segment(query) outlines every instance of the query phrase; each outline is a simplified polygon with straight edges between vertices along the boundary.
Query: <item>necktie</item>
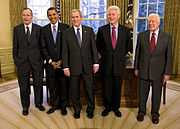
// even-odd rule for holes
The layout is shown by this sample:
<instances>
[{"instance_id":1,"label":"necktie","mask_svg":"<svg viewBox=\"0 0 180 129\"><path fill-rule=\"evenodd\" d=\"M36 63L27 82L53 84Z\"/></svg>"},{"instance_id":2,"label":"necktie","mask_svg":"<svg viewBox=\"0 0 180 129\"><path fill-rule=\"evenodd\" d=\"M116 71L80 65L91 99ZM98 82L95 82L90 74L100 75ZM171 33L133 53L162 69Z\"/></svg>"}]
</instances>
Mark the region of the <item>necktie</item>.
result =
<instances>
[{"instance_id":1,"label":"necktie","mask_svg":"<svg viewBox=\"0 0 180 129\"><path fill-rule=\"evenodd\" d=\"M81 46L81 42L80 31L79 32L80 28L77 28L77 37L80 48Z\"/></svg>"},{"instance_id":2,"label":"necktie","mask_svg":"<svg viewBox=\"0 0 180 129\"><path fill-rule=\"evenodd\" d=\"M151 54L152 54L155 48L155 33L153 31L151 38L150 44Z\"/></svg>"},{"instance_id":3,"label":"necktie","mask_svg":"<svg viewBox=\"0 0 180 129\"><path fill-rule=\"evenodd\" d=\"M53 25L53 35L54 43L56 43L56 35L57 37L56 27L57 26Z\"/></svg>"},{"instance_id":4,"label":"necktie","mask_svg":"<svg viewBox=\"0 0 180 129\"><path fill-rule=\"evenodd\" d=\"M115 28L117 27L112 27L111 39L113 48L114 50L116 46L116 33Z\"/></svg>"},{"instance_id":5,"label":"necktie","mask_svg":"<svg viewBox=\"0 0 180 129\"><path fill-rule=\"evenodd\" d=\"M26 32L27 36L29 42L30 40L30 33L28 25L26 28L27 30L27 34Z\"/></svg>"}]
</instances>

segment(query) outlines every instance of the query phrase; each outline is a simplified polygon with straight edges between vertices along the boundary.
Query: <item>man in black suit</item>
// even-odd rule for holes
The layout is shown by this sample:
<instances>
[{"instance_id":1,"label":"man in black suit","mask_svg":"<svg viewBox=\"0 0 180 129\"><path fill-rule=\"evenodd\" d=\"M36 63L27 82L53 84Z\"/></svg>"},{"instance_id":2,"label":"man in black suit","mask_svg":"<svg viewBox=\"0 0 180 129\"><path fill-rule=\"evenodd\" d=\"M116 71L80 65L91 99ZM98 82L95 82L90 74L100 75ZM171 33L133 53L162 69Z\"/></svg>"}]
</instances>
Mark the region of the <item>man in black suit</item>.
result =
<instances>
[{"instance_id":1,"label":"man in black suit","mask_svg":"<svg viewBox=\"0 0 180 129\"><path fill-rule=\"evenodd\" d=\"M24 8L26 9L23 9L22 14L23 23L14 27L13 46L13 55L14 61L17 67L18 79L18 81L20 89L20 96L23 109L22 114L24 115L28 115L28 109L30 105L30 71L32 71L34 93L35 95L35 107L39 108L40 111L44 111L46 109L42 106L43 98L43 88L42 84L43 70L42 68L43 64L40 51L41 47L40 43L41 27L37 25L32 23L33 13L32 15L32 10L28 8Z\"/></svg>"},{"instance_id":2,"label":"man in black suit","mask_svg":"<svg viewBox=\"0 0 180 129\"><path fill-rule=\"evenodd\" d=\"M171 73L172 59L172 40L170 35L160 30L159 29L160 22L160 18L158 14L150 14L148 20L148 26L149 30L139 33L137 43L135 57L135 61L134 65L135 71L135 75L139 77L140 81L140 91L139 89L140 97L140 101L138 114L137 119L139 121L143 121L146 113L146 104L148 97L148 96L150 89L150 83L152 83L152 107L151 109L152 121L155 125L159 123L159 112L160 104L161 100L162 88L163 83L167 82Z\"/></svg>"},{"instance_id":3,"label":"man in black suit","mask_svg":"<svg viewBox=\"0 0 180 129\"><path fill-rule=\"evenodd\" d=\"M110 24L105 25L101 27L98 29L97 38L97 45L98 51L101 55L102 71L104 87L104 99L105 109L102 113L102 116L107 116L112 109L117 117L121 117L121 113L119 110L121 98L121 90L126 64L126 59L125 57L129 50L130 51L132 45L131 44L130 30L124 26L119 24L118 21L120 17L120 11L119 7L115 6L110 6L107 11L108 21L109 19Z\"/></svg>"},{"instance_id":4,"label":"man in black suit","mask_svg":"<svg viewBox=\"0 0 180 129\"><path fill-rule=\"evenodd\" d=\"M43 57L45 60L46 64L47 76L48 86L50 93L50 102L52 106L47 112L47 114L51 114L52 113L57 109L61 108L61 114L66 116L67 112L66 108L67 104L67 77L65 76L63 71L61 67L62 66L61 62L62 64L62 32L69 27L67 24L65 24L58 22L59 20L59 15L56 9L57 8L51 7L47 10L47 16L51 23L50 23L42 28L42 39L41 37L42 43L43 53Z\"/></svg>"},{"instance_id":5,"label":"man in black suit","mask_svg":"<svg viewBox=\"0 0 180 129\"><path fill-rule=\"evenodd\" d=\"M94 102L93 87L93 72L95 73L97 72L99 68L97 55L97 51L94 34L93 29L89 27L82 25L81 24L82 18L82 14L80 10L78 9L73 9L71 12L71 18L73 25L72 27L68 29L63 32L63 41L62 58L64 69L63 68L65 75L70 77L70 82L71 96L74 109L74 116L76 119L80 118L81 105L80 104L80 89L79 80L81 76L84 80L84 86L86 95L87 105L87 115L89 118L93 118L93 113L95 106Z\"/></svg>"}]
</instances>

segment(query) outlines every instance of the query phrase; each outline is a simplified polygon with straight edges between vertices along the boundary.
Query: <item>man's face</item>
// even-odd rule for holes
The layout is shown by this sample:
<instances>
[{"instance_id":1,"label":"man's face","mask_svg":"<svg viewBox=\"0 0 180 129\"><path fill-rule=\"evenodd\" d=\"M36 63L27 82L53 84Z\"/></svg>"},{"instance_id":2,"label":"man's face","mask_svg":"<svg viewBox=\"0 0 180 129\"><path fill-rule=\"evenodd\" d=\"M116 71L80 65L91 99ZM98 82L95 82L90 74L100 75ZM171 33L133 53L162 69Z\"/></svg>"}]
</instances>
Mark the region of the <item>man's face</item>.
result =
<instances>
[{"instance_id":1,"label":"man's face","mask_svg":"<svg viewBox=\"0 0 180 129\"><path fill-rule=\"evenodd\" d=\"M149 17L148 22L148 27L150 31L154 31L158 30L160 23L160 21L159 21L157 16L155 15L153 15Z\"/></svg>"},{"instance_id":2,"label":"man's face","mask_svg":"<svg viewBox=\"0 0 180 129\"><path fill-rule=\"evenodd\" d=\"M71 16L72 24L77 27L81 26L80 25L82 20L82 15L81 17L79 12L72 12Z\"/></svg>"},{"instance_id":3,"label":"man's face","mask_svg":"<svg viewBox=\"0 0 180 129\"><path fill-rule=\"evenodd\" d=\"M108 19L111 25L115 26L115 24L116 26L120 17L120 14L117 13L116 10L112 10L114 9L110 10L109 9L108 15Z\"/></svg>"},{"instance_id":4,"label":"man's face","mask_svg":"<svg viewBox=\"0 0 180 129\"><path fill-rule=\"evenodd\" d=\"M28 9L26 10L24 10L22 14L22 19L24 24L29 25L31 22L33 18L33 17L30 10Z\"/></svg>"},{"instance_id":5,"label":"man's face","mask_svg":"<svg viewBox=\"0 0 180 129\"><path fill-rule=\"evenodd\" d=\"M52 24L56 24L57 23L59 19L59 15L58 14L55 10L49 10L48 13L48 18Z\"/></svg>"}]
</instances>

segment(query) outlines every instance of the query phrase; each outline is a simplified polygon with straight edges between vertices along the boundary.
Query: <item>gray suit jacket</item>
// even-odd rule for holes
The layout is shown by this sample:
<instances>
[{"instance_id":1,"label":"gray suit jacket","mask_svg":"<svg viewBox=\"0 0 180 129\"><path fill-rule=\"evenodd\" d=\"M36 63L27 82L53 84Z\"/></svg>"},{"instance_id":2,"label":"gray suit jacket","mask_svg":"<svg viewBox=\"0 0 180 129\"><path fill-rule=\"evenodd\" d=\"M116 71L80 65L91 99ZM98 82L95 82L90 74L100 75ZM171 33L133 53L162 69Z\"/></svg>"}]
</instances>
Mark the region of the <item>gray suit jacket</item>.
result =
<instances>
[{"instance_id":1,"label":"gray suit jacket","mask_svg":"<svg viewBox=\"0 0 180 129\"><path fill-rule=\"evenodd\" d=\"M172 40L170 35L160 30L159 31L157 42L156 46L153 53L151 55L150 48L150 31L149 30L139 33L137 43L135 57L135 61L134 66L135 70L139 70L139 77L142 79L158 80L162 79L163 75L167 75L171 74L172 60Z\"/></svg>"},{"instance_id":2,"label":"gray suit jacket","mask_svg":"<svg viewBox=\"0 0 180 129\"><path fill-rule=\"evenodd\" d=\"M73 27L70 28L65 30L63 33L63 39L62 37L63 42L62 47L62 60L64 68L69 68L71 73L71 75L80 75L83 69L86 74L91 74L92 76L93 70L93 64L98 64L97 51L94 34L93 29L89 27L85 26L82 25L82 42L81 47L79 46L77 38Z\"/></svg>"}]
</instances>

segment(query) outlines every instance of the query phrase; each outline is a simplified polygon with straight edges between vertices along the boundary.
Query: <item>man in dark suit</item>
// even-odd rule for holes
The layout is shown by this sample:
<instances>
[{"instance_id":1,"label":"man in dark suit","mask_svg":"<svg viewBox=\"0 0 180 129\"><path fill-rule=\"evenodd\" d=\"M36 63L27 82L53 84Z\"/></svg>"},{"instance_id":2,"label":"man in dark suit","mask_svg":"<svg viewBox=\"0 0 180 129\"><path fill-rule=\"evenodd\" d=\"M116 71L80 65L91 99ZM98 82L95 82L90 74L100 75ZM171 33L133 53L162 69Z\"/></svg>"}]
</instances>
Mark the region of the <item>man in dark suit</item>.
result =
<instances>
[{"instance_id":1,"label":"man in dark suit","mask_svg":"<svg viewBox=\"0 0 180 129\"><path fill-rule=\"evenodd\" d=\"M41 27L37 25L32 23L33 13L32 15L32 10L28 8L24 8L26 9L23 9L22 14L23 24L18 25L14 27L13 46L13 55L14 61L17 67L18 79L18 81L20 89L20 96L23 109L22 114L24 115L28 115L28 109L30 105L30 71L32 71L32 74L34 85L33 85L35 97L35 107L39 108L40 111L44 111L46 109L42 106L43 98L43 89L42 83L43 71L42 67L43 62L42 60L40 51L41 47L40 43Z\"/></svg>"},{"instance_id":2,"label":"man in dark suit","mask_svg":"<svg viewBox=\"0 0 180 129\"><path fill-rule=\"evenodd\" d=\"M114 112L117 117L121 117L121 113L119 110L121 98L121 90L126 64L126 59L125 57L129 50L130 51L132 45L131 44L130 30L124 26L119 24L118 21L120 17L120 11L119 7L115 6L110 6L107 11L108 21L109 19L110 24L105 25L101 27L98 29L97 38L97 44L98 52L100 53L101 57L102 71L104 87L104 99L105 109L102 113L102 116L107 116L110 111L114 111Z\"/></svg>"},{"instance_id":3,"label":"man in dark suit","mask_svg":"<svg viewBox=\"0 0 180 129\"><path fill-rule=\"evenodd\" d=\"M67 104L67 77L65 76L63 71L61 67L62 59L62 32L69 27L67 24L65 24L58 22L59 18L59 15L56 9L57 8L51 7L47 10L47 16L51 23L50 23L42 28L42 39L43 57L45 60L46 64L47 76L48 86L50 93L50 103L52 106L47 112L47 114L51 114L52 113L57 109L61 108L61 114L66 116L67 112L66 108Z\"/></svg>"},{"instance_id":4,"label":"man in dark suit","mask_svg":"<svg viewBox=\"0 0 180 129\"><path fill-rule=\"evenodd\" d=\"M159 123L159 111L161 99L162 87L163 83L167 82L168 79L171 72L172 60L172 40L170 35L166 33L159 30L160 20L160 18L158 14L150 14L149 18L148 19L148 24L149 30L139 33L137 43L135 57L135 61L134 65L135 71L135 75L139 77L140 81L140 92L139 90L140 96L140 101L138 114L137 119L139 121L143 121L146 113L146 104L148 97L148 96L150 89L150 81L152 84L152 107L151 109L152 121L155 125Z\"/></svg>"},{"instance_id":5,"label":"man in dark suit","mask_svg":"<svg viewBox=\"0 0 180 129\"><path fill-rule=\"evenodd\" d=\"M64 69L63 68L65 75L70 77L70 82L71 96L74 109L74 116L76 119L80 118L81 105L80 104L80 89L79 80L81 76L84 80L85 84L84 86L86 95L87 105L87 115L89 118L93 118L93 113L95 106L94 102L93 87L93 71L95 74L98 70L99 66L98 64L97 51L94 34L93 29L89 27L82 25L81 24L82 18L82 14L80 10L76 9L75 9L71 11L71 19L73 24L72 28L66 29L63 33L63 49L62 58Z\"/></svg>"}]
</instances>

